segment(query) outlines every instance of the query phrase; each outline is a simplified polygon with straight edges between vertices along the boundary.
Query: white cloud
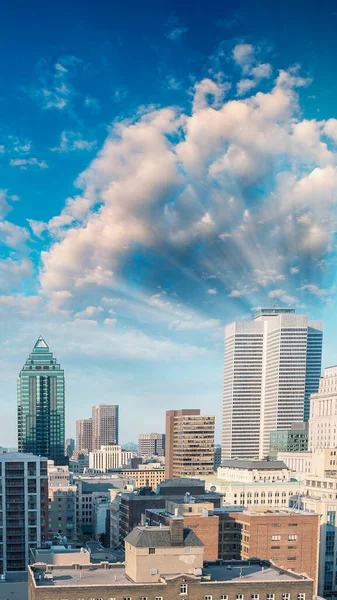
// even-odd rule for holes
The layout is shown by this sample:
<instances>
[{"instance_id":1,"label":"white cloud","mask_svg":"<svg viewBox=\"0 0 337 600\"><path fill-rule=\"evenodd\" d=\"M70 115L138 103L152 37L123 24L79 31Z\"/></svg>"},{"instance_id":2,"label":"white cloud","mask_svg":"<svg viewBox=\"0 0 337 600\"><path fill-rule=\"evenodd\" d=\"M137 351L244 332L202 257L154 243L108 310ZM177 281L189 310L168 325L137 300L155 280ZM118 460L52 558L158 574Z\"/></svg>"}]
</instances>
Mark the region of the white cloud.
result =
<instances>
[{"instance_id":1,"label":"white cloud","mask_svg":"<svg viewBox=\"0 0 337 600\"><path fill-rule=\"evenodd\" d=\"M176 27L175 27L167 33L167 38L171 40L171 41L175 41L181 38L183 34L187 32L188 31L187 27L183 26L178 26Z\"/></svg>"},{"instance_id":2,"label":"white cloud","mask_svg":"<svg viewBox=\"0 0 337 600\"><path fill-rule=\"evenodd\" d=\"M83 139L80 133L72 131L62 131L60 138L60 143L58 147L51 148L52 151L60 152L81 151L83 150L90 151L96 146L96 140L90 141Z\"/></svg>"},{"instance_id":3,"label":"white cloud","mask_svg":"<svg viewBox=\"0 0 337 600\"><path fill-rule=\"evenodd\" d=\"M218 289L212 288L210 289L208 289L208 294L212 295L216 295L218 293L217 290Z\"/></svg>"},{"instance_id":4,"label":"white cloud","mask_svg":"<svg viewBox=\"0 0 337 600\"><path fill-rule=\"evenodd\" d=\"M255 58L255 49L253 45L249 44L239 44L234 47L233 52L233 57L237 64L241 67L244 72L249 72L249 70L254 63L256 59Z\"/></svg>"},{"instance_id":5,"label":"white cloud","mask_svg":"<svg viewBox=\"0 0 337 600\"><path fill-rule=\"evenodd\" d=\"M81 311L76 313L75 317L79 319L86 318L91 318L98 315L103 311L102 307L91 306L87 306L86 308Z\"/></svg>"},{"instance_id":6,"label":"white cloud","mask_svg":"<svg viewBox=\"0 0 337 600\"><path fill-rule=\"evenodd\" d=\"M109 326L113 326L117 323L117 319L113 318L107 318L104 320L104 324Z\"/></svg>"},{"instance_id":7,"label":"white cloud","mask_svg":"<svg viewBox=\"0 0 337 600\"><path fill-rule=\"evenodd\" d=\"M26 170L29 166L34 166L40 169L47 169L48 165L46 161L45 160L39 161L37 158L33 157L29 157L31 158L19 159L10 159L10 165L13 166L17 166L21 168L22 170Z\"/></svg>"},{"instance_id":8,"label":"white cloud","mask_svg":"<svg viewBox=\"0 0 337 600\"><path fill-rule=\"evenodd\" d=\"M185 321L179 321L177 320L170 323L169 327L177 331L193 331L216 328L220 326L220 320L216 319L210 319L203 321L191 321L193 320Z\"/></svg>"},{"instance_id":9,"label":"white cloud","mask_svg":"<svg viewBox=\"0 0 337 600\"><path fill-rule=\"evenodd\" d=\"M330 289L320 288L318 285L314 284L304 284L297 289L300 291L306 291L310 293L310 294L319 298L325 298L331 294L334 290L334 288Z\"/></svg>"},{"instance_id":10,"label":"white cloud","mask_svg":"<svg viewBox=\"0 0 337 600\"><path fill-rule=\"evenodd\" d=\"M237 92L238 96L242 96L252 89L257 86L257 82L256 80L248 79L247 78L239 81L237 85Z\"/></svg>"}]
</instances>

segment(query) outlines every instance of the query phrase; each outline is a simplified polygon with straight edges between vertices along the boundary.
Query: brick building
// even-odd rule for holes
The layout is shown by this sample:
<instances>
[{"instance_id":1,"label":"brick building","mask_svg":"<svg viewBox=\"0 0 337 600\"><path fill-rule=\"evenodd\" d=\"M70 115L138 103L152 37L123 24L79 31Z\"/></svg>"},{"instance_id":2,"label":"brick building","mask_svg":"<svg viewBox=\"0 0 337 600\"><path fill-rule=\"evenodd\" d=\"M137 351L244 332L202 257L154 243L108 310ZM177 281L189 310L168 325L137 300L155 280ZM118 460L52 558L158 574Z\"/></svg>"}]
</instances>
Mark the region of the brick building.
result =
<instances>
[{"instance_id":1,"label":"brick building","mask_svg":"<svg viewBox=\"0 0 337 600\"><path fill-rule=\"evenodd\" d=\"M188 490L191 490L196 503L205 502L210 502L216 507L220 507L221 501L221 495L210 493L206 493L204 488L205 484L199 480L195 480L197 485L193 485L194 480L186 479L179 479L162 482L159 487L159 494L144 495L131 493L122 493L120 504L120 519L119 523L120 529L120 541L122 544L125 538L135 526L141 524L143 516L149 508L164 509L166 504L166 500L183 503L186 499L186 494L192 496Z\"/></svg>"},{"instance_id":2,"label":"brick building","mask_svg":"<svg viewBox=\"0 0 337 600\"><path fill-rule=\"evenodd\" d=\"M136 527L126 539L125 564L116 564L103 563L96 565L53 566L39 563L29 566L28 580L29 600L80 600L106 599L123 600L216 600L313 600L313 582L307 577L272 566L269 562L255 559L228 563L218 562L203 563L203 544L192 530L184 527L183 519L179 516L172 519L170 527Z\"/></svg>"},{"instance_id":3,"label":"brick building","mask_svg":"<svg viewBox=\"0 0 337 600\"><path fill-rule=\"evenodd\" d=\"M254 557L270 560L281 568L291 569L298 573L304 573L314 580L314 589L316 594L317 584L318 554L319 546L319 515L311 512L289 510L269 510L263 511L246 510L231 512L219 509L214 512L219 515L219 558L230 559L240 558L244 560Z\"/></svg>"},{"instance_id":4,"label":"brick building","mask_svg":"<svg viewBox=\"0 0 337 600\"><path fill-rule=\"evenodd\" d=\"M176 515L183 517L185 527L194 531L204 545L204 559L208 561L217 561L218 555L219 516L214 515L214 505L208 502L192 503L179 503L170 501L166 501L165 509L147 509L145 514L147 523L151 526L163 524L169 526Z\"/></svg>"}]
</instances>

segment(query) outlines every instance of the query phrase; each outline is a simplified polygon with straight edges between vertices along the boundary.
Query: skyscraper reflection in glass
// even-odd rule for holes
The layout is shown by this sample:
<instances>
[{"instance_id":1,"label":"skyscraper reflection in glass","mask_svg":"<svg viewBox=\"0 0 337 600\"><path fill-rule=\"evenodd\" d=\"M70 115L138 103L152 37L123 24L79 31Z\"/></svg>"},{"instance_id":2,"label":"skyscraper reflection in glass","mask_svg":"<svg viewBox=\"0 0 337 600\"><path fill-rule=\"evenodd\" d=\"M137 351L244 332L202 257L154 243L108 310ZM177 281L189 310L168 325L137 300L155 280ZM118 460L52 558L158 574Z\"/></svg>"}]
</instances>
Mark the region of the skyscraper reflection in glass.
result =
<instances>
[{"instance_id":1,"label":"skyscraper reflection in glass","mask_svg":"<svg viewBox=\"0 0 337 600\"><path fill-rule=\"evenodd\" d=\"M18 408L18 452L30 452L54 460L56 465L65 464L65 390L64 371L57 362L44 339L40 336L19 375L17 392Z\"/></svg>"}]
</instances>

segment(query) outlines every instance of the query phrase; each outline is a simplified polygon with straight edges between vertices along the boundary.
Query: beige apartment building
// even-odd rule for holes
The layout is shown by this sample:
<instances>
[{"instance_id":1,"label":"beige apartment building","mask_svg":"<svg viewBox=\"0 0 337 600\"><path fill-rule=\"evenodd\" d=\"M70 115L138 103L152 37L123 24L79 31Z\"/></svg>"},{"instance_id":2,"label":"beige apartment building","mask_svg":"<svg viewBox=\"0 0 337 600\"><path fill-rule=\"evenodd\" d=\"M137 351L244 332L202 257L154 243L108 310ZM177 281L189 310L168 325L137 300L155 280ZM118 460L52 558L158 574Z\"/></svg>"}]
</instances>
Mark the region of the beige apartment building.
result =
<instances>
[{"instance_id":1,"label":"beige apartment building","mask_svg":"<svg viewBox=\"0 0 337 600\"><path fill-rule=\"evenodd\" d=\"M166 412L166 434L165 471L167 479L183 477L203 477L214 473L214 442L215 416L201 415L199 409L183 409L181 410L172 410Z\"/></svg>"},{"instance_id":2,"label":"beige apartment building","mask_svg":"<svg viewBox=\"0 0 337 600\"><path fill-rule=\"evenodd\" d=\"M82 419L76 421L76 453L83 453L87 454L92 451L92 419Z\"/></svg>"},{"instance_id":3,"label":"beige apartment building","mask_svg":"<svg viewBox=\"0 0 337 600\"><path fill-rule=\"evenodd\" d=\"M165 468L164 466L157 468L150 467L150 465L139 465L138 469L123 469L121 474L125 477L135 479L135 487L150 487L155 490L160 483L165 479Z\"/></svg>"},{"instance_id":4,"label":"beige apartment building","mask_svg":"<svg viewBox=\"0 0 337 600\"><path fill-rule=\"evenodd\" d=\"M101 446L107 446L118 445L119 427L119 405L106 405L102 404L100 405L96 405L92 407L92 451L100 450Z\"/></svg>"}]
</instances>

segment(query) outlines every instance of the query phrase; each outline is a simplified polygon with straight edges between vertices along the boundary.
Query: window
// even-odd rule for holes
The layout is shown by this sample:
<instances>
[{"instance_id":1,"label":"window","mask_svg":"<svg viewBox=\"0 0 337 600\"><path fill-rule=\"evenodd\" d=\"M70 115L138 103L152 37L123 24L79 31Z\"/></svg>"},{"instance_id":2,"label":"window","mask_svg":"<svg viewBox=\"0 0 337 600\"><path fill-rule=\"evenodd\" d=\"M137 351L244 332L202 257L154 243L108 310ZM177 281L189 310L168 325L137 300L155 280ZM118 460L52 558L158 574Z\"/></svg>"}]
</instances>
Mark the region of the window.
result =
<instances>
[{"instance_id":1,"label":"window","mask_svg":"<svg viewBox=\"0 0 337 600\"><path fill-rule=\"evenodd\" d=\"M244 600L244 595L242 594L237 594L236 596L236 600Z\"/></svg>"},{"instance_id":2,"label":"window","mask_svg":"<svg viewBox=\"0 0 337 600\"><path fill-rule=\"evenodd\" d=\"M295 561L296 560L296 556L291 556L293 557L287 557L287 560L290 561Z\"/></svg>"},{"instance_id":3,"label":"window","mask_svg":"<svg viewBox=\"0 0 337 600\"><path fill-rule=\"evenodd\" d=\"M220 600L228 600L228 595L222 594L220 596Z\"/></svg>"},{"instance_id":4,"label":"window","mask_svg":"<svg viewBox=\"0 0 337 600\"><path fill-rule=\"evenodd\" d=\"M130 597L123 597L123 600L132 600L132 598ZM93 598L92 600L94 600Z\"/></svg>"},{"instance_id":5,"label":"window","mask_svg":"<svg viewBox=\"0 0 337 600\"><path fill-rule=\"evenodd\" d=\"M157 596L153 599L156 600L163 600L163 597L162 596L158 597L160 596Z\"/></svg>"},{"instance_id":6,"label":"window","mask_svg":"<svg viewBox=\"0 0 337 600\"><path fill-rule=\"evenodd\" d=\"M153 547L149 548L149 554L155 554L155 548L151 548Z\"/></svg>"},{"instance_id":7,"label":"window","mask_svg":"<svg viewBox=\"0 0 337 600\"><path fill-rule=\"evenodd\" d=\"M275 596L274 593L270 593L268 594L267 592L266 596L266 600L274 600Z\"/></svg>"},{"instance_id":8,"label":"window","mask_svg":"<svg viewBox=\"0 0 337 600\"><path fill-rule=\"evenodd\" d=\"M188 590L188 588L187 584L180 584L180 594L187 594Z\"/></svg>"},{"instance_id":9,"label":"window","mask_svg":"<svg viewBox=\"0 0 337 600\"><path fill-rule=\"evenodd\" d=\"M299 593L297 596L297 600L305 600L305 593Z\"/></svg>"},{"instance_id":10,"label":"window","mask_svg":"<svg viewBox=\"0 0 337 600\"><path fill-rule=\"evenodd\" d=\"M280 523L274 523L273 522L272 527L280 527Z\"/></svg>"},{"instance_id":11,"label":"window","mask_svg":"<svg viewBox=\"0 0 337 600\"><path fill-rule=\"evenodd\" d=\"M212 600L212 595L205 595L204 598L204 600Z\"/></svg>"},{"instance_id":12,"label":"window","mask_svg":"<svg viewBox=\"0 0 337 600\"><path fill-rule=\"evenodd\" d=\"M259 594L251 594L251 600L259 600Z\"/></svg>"},{"instance_id":13,"label":"window","mask_svg":"<svg viewBox=\"0 0 337 600\"><path fill-rule=\"evenodd\" d=\"M297 535L288 535L288 541L297 541Z\"/></svg>"},{"instance_id":14,"label":"window","mask_svg":"<svg viewBox=\"0 0 337 600\"><path fill-rule=\"evenodd\" d=\"M279 535L272 535L271 537L272 541L279 541L281 540L281 536Z\"/></svg>"},{"instance_id":15,"label":"window","mask_svg":"<svg viewBox=\"0 0 337 600\"><path fill-rule=\"evenodd\" d=\"M290 593L283 593L282 596L282 600L290 600Z\"/></svg>"}]
</instances>

